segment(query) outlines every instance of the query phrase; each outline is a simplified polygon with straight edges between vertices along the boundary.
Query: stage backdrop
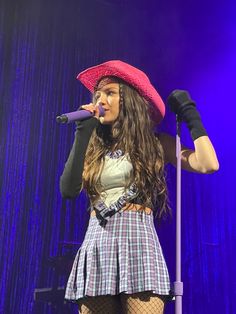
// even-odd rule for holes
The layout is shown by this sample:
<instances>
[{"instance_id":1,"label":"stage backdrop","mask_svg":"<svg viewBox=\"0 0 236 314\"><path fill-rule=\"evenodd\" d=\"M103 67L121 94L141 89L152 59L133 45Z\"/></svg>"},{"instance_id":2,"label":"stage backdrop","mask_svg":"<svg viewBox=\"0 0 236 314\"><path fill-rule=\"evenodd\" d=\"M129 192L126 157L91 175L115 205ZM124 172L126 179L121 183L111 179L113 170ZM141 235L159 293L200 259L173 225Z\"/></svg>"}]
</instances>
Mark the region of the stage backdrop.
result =
<instances>
[{"instance_id":1,"label":"stage backdrop","mask_svg":"<svg viewBox=\"0 0 236 314\"><path fill-rule=\"evenodd\" d=\"M44 303L34 302L34 292L36 288L65 286L66 276L57 277L51 266L54 261L52 257L62 253L70 258L74 253L83 239L88 217L85 209L87 201L84 195L73 201L62 201L59 191L59 179L73 141L74 127L57 125L55 119L58 114L74 110L91 99L88 93L75 78L78 72L89 66L111 59L118 59L129 62L145 71L164 99L176 88L188 90L197 104L204 123L217 151L220 163L220 171L212 175L201 175L182 172L182 250L182 270L184 286L183 312L187 314L236 313L235 300L236 296L235 243L236 238L235 147L235 72L236 34L235 1L190 1L66 0L1 0L0 5L0 208L0 313L6 314L21 313L59 313L63 310ZM167 174L174 217L157 228L173 282L175 277L175 169L168 165ZM161 129L175 135L175 118L168 110ZM187 130L183 127L182 142L188 145L192 145ZM174 307L171 303L167 308L167 313L174 313Z\"/></svg>"}]
</instances>

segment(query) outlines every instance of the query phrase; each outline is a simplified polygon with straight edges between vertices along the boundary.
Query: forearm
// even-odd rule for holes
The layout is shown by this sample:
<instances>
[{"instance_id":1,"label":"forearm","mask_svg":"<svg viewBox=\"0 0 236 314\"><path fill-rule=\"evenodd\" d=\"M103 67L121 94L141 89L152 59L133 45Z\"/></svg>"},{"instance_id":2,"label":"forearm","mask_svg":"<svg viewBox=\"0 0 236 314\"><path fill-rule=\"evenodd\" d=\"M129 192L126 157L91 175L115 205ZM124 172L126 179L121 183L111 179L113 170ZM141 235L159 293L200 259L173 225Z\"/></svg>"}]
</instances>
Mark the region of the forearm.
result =
<instances>
[{"instance_id":1,"label":"forearm","mask_svg":"<svg viewBox=\"0 0 236 314\"><path fill-rule=\"evenodd\" d=\"M73 198L77 196L80 192L82 188L82 175L83 173L85 156L89 141L90 138L93 131L99 122L96 118L92 118L85 121L80 122L76 130L74 142L63 172L60 178L60 189L61 193L64 198Z\"/></svg>"},{"instance_id":2,"label":"forearm","mask_svg":"<svg viewBox=\"0 0 236 314\"><path fill-rule=\"evenodd\" d=\"M194 140L194 147L195 147L194 151L192 151L187 149L183 149L181 157L186 170L194 171L202 173L212 173L218 170L219 169L219 165L217 157L213 146L208 136L202 136Z\"/></svg>"}]
</instances>

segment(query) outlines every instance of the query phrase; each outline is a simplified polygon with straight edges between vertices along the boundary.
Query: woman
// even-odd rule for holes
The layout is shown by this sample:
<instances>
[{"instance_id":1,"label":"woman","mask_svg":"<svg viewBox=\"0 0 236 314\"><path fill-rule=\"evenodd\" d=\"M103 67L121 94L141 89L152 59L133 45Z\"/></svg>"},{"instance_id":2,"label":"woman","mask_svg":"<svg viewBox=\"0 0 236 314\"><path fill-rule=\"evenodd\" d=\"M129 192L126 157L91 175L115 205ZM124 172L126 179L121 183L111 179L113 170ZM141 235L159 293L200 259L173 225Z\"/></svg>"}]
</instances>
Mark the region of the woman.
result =
<instances>
[{"instance_id":1,"label":"woman","mask_svg":"<svg viewBox=\"0 0 236 314\"><path fill-rule=\"evenodd\" d=\"M92 112L95 116L77 124L74 143L60 181L61 194L66 198L72 198L78 195L83 187L88 194L91 202L89 226L83 243L76 256L66 289L66 299L78 302L80 313L142 313L163 313L165 302L170 295L170 286L168 272L153 222L153 218L162 219L169 211L166 183L164 173L164 164L168 162L176 165L175 148L175 139L165 134L156 135L153 131L155 125L164 118L165 108L163 101L144 73L128 64L117 60L112 60L86 70L79 74L78 78L93 94L93 103L81 107ZM218 170L218 161L213 147L202 124L195 106L186 92L181 92L181 104L175 109L181 119L188 124L194 143L195 151L183 147L181 152L182 168L201 173L209 173ZM105 115L100 116L101 106Z\"/></svg>"}]
</instances>

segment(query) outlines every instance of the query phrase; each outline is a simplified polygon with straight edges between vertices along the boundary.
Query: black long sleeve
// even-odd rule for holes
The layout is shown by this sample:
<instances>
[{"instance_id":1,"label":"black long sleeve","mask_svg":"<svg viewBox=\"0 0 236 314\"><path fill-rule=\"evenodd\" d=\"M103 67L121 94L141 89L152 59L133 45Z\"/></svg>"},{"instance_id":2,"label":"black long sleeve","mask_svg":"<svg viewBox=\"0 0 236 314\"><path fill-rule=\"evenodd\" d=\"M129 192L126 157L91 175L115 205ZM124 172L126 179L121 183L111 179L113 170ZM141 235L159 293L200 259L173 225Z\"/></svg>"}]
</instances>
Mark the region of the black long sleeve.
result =
<instances>
[{"instance_id":1,"label":"black long sleeve","mask_svg":"<svg viewBox=\"0 0 236 314\"><path fill-rule=\"evenodd\" d=\"M82 175L83 173L85 156L89 141L93 131L98 124L99 124L99 120L93 117L91 119L85 120L79 122L76 129L74 142L67 161L65 165L64 170L60 178L60 190L63 198L73 198L77 196L80 192L82 187Z\"/></svg>"}]
</instances>

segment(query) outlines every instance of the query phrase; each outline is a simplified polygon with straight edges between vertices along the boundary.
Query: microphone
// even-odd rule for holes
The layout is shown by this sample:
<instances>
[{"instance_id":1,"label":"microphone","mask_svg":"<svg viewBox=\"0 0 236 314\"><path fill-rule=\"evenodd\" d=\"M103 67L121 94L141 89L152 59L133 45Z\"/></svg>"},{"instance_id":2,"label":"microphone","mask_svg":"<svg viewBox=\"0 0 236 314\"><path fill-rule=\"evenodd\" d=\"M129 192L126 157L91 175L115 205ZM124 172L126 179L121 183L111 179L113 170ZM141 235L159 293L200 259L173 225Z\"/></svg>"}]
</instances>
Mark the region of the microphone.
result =
<instances>
[{"instance_id":1,"label":"microphone","mask_svg":"<svg viewBox=\"0 0 236 314\"><path fill-rule=\"evenodd\" d=\"M66 123L70 123L83 120L88 119L94 116L94 113L92 113L89 111L85 109L81 109L73 112L66 113L56 117L56 121L59 123L65 124ZM103 117L105 113L105 112L104 108L100 105L98 106L99 110L99 117Z\"/></svg>"}]
</instances>

